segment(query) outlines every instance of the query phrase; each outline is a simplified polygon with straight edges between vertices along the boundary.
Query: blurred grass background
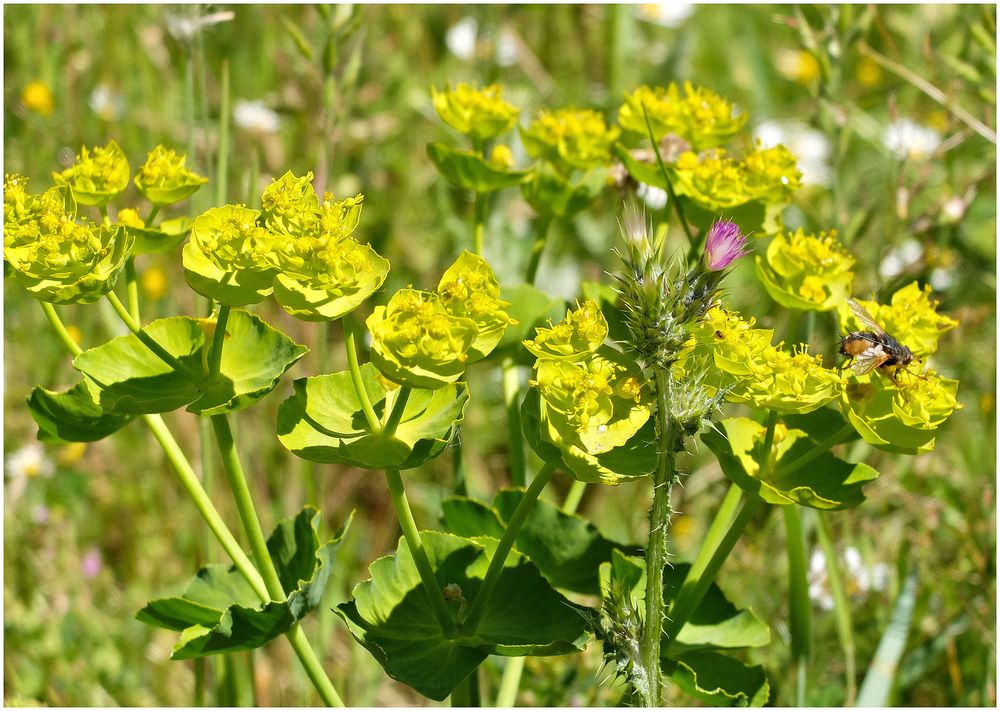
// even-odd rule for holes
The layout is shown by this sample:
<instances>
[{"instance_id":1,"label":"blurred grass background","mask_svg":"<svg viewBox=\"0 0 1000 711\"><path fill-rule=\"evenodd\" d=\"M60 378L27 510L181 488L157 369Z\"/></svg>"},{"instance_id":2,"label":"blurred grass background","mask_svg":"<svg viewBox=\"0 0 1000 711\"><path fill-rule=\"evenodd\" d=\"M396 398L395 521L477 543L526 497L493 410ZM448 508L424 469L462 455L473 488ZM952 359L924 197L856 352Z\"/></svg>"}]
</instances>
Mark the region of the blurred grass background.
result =
<instances>
[{"instance_id":1,"label":"blurred grass background","mask_svg":"<svg viewBox=\"0 0 1000 711\"><path fill-rule=\"evenodd\" d=\"M933 283L942 310L962 323L944 338L934 368L960 380L961 409L940 431L935 452L918 458L891 456L859 444L848 453L881 471L863 506L831 516L838 550L857 549L867 569L887 565L885 585L854 580L852 605L860 684L908 570L917 569L920 584L917 609L891 700L902 705L995 705L996 147L958 113L995 127L995 6L877 6L864 18L863 7L697 6L672 3L660 6L284 6L5 6L4 11L4 169L28 175L39 192L85 146L117 139L135 167L158 141L182 150L212 183L168 214L198 214L216 200L252 202L265 184L285 171L315 171L318 190L367 195L359 233L393 264L382 299L407 283L426 288L471 240L472 201L440 180L424 151L428 141L460 142L433 114L430 85L500 81L526 123L540 107L595 107L613 116L625 89L691 79L737 101L764 136L778 126L791 150L820 163L814 183L800 190L785 222L812 230L837 228L858 260L855 294L883 298L913 279ZM34 301L5 279L5 331L4 702L9 705L190 705L201 673L192 663L168 661L175 634L143 626L131 617L148 599L178 589L202 562L223 560L150 436L137 423L93 446L44 449L56 471L15 486L14 455L36 439L24 402L33 384L60 389L74 382L73 370ZM784 540L780 519L763 512L723 570L718 581L736 603L751 606L773 625L773 644L746 656L770 671L773 704L794 703L794 679L789 657ZM326 608L344 600L375 558L393 549L399 533L379 474L317 465L318 492L328 531L359 510L341 553ZM289 377L260 405L235 417L237 434L267 528L311 499L302 464L280 447L274 436L275 409L291 388ZM591 210L553 229L538 282L553 294L575 299L582 279L602 279L617 232L623 194L608 189ZM313 704L318 701L286 644L277 642L255 653L256 675L248 689L246 654L228 668L208 663L208 701L273 705ZM389 679L326 610L305 624L344 698L352 705L423 705L428 701ZM471 494L486 498L508 481L499 371L484 364L469 373L474 400L462 431ZM523 705L615 704L621 689L602 683L598 648L579 656L529 660L518 700ZM521 280L532 238L532 213L515 190L497 199L487 226L486 254L504 284ZM690 456L675 535L679 558L693 555L727 484L703 448ZM648 486L589 487L579 510L610 536L629 542L644 540ZM846 698L843 655L833 615L817 596L809 704L840 705ZM143 318L201 311L175 253L138 259L144 285ZM295 321L269 300L256 311L313 350L289 375L298 377L345 368L338 329ZM452 491L449 456L406 475L420 525L434 527L441 499ZM756 282L748 259L729 280L729 304L782 331L784 317ZM103 304L60 310L89 347L123 331ZM223 66L227 61L236 115L225 184L215 181ZM196 421L183 411L166 416L193 462L198 460ZM834 322L822 316L813 323L812 349L834 358ZM504 661L491 658L482 667L486 699L494 694ZM215 498L229 521L236 521L225 487L215 486ZM920 90L910 73L941 90L947 107ZM547 495L561 502L570 480L557 476ZM886 139L890 125L909 143ZM874 57L902 66L902 76ZM142 204L133 187L125 199Z\"/></svg>"}]
</instances>

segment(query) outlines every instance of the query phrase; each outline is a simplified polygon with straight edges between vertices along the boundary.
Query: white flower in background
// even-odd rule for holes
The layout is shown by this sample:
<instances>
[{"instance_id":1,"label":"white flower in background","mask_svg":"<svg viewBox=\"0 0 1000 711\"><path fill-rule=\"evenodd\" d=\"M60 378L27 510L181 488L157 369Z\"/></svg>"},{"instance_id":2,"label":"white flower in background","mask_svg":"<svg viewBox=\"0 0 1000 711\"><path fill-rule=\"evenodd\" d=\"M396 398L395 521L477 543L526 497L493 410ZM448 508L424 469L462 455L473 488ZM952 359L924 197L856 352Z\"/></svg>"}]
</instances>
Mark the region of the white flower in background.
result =
<instances>
[{"instance_id":1,"label":"white flower in background","mask_svg":"<svg viewBox=\"0 0 1000 711\"><path fill-rule=\"evenodd\" d=\"M890 571L890 567L882 562L866 567L859 551L853 547L847 547L843 555L844 566L841 571L846 593L850 596L865 596L871 591L884 591L887 587ZM809 586L808 591L810 597L817 606L824 610L833 610L834 603L827 574L825 557L821 549L815 549L811 556L807 578Z\"/></svg>"},{"instance_id":2,"label":"white flower in background","mask_svg":"<svg viewBox=\"0 0 1000 711\"><path fill-rule=\"evenodd\" d=\"M467 61L473 58L475 54L478 25L474 18L466 17L452 25L446 32L445 42L450 52L463 61Z\"/></svg>"},{"instance_id":3,"label":"white flower in background","mask_svg":"<svg viewBox=\"0 0 1000 711\"><path fill-rule=\"evenodd\" d=\"M829 140L822 132L803 123L792 121L786 122L774 120L766 120L754 128L754 137L760 141L766 149L782 144L795 155L798 167L802 174L802 183L807 184L825 186L832 182L833 174L828 162L831 151Z\"/></svg>"},{"instance_id":4,"label":"white flower in background","mask_svg":"<svg viewBox=\"0 0 1000 711\"><path fill-rule=\"evenodd\" d=\"M679 27L693 12L696 4L683 2L665 2L663 3L649 3L636 6L636 13L639 18L648 22L671 28Z\"/></svg>"},{"instance_id":5,"label":"white flower in background","mask_svg":"<svg viewBox=\"0 0 1000 711\"><path fill-rule=\"evenodd\" d=\"M39 477L51 477L55 471L55 467L52 461L47 457L41 443L31 443L10 454L7 458L5 467L8 478L7 491L13 501L19 498L30 480Z\"/></svg>"},{"instance_id":6,"label":"white flower in background","mask_svg":"<svg viewBox=\"0 0 1000 711\"><path fill-rule=\"evenodd\" d=\"M954 272L944 267L935 267L929 275L928 280L931 286L935 291L942 292L947 290L954 284Z\"/></svg>"},{"instance_id":7,"label":"white flower in background","mask_svg":"<svg viewBox=\"0 0 1000 711\"><path fill-rule=\"evenodd\" d=\"M660 188L643 183L639 183L637 190L637 194L644 202L648 208L655 211L663 209L666 205L668 196L666 191Z\"/></svg>"},{"instance_id":8,"label":"white flower in background","mask_svg":"<svg viewBox=\"0 0 1000 711\"><path fill-rule=\"evenodd\" d=\"M952 224L960 222L964 216L968 207L964 199L957 196L953 196L944 203L941 208L942 217L947 223Z\"/></svg>"},{"instance_id":9,"label":"white flower in background","mask_svg":"<svg viewBox=\"0 0 1000 711\"><path fill-rule=\"evenodd\" d=\"M924 250L922 245L914 239L907 239L897 246L891 249L881 261L879 267L879 274L885 279L891 279L904 272L922 258Z\"/></svg>"},{"instance_id":10,"label":"white flower in background","mask_svg":"<svg viewBox=\"0 0 1000 711\"><path fill-rule=\"evenodd\" d=\"M189 41L203 28L224 22L233 20L236 14L231 11L224 11L203 15L193 15L186 16L171 14L166 15L167 30L177 41Z\"/></svg>"},{"instance_id":11,"label":"white flower in background","mask_svg":"<svg viewBox=\"0 0 1000 711\"><path fill-rule=\"evenodd\" d=\"M904 117L889 124L883 134L883 144L900 159L913 159L927 156L934 152L941 143L941 135L936 131Z\"/></svg>"},{"instance_id":12,"label":"white flower in background","mask_svg":"<svg viewBox=\"0 0 1000 711\"><path fill-rule=\"evenodd\" d=\"M123 94L109 85L102 83L95 87L90 96L88 103L92 110L102 119L106 121L117 121L124 115L126 104Z\"/></svg>"},{"instance_id":13,"label":"white flower in background","mask_svg":"<svg viewBox=\"0 0 1000 711\"><path fill-rule=\"evenodd\" d=\"M274 133L278 131L280 123L278 114L266 106L263 101L257 100L253 101L239 100L235 105L233 112L233 119L238 127L250 132L263 134Z\"/></svg>"},{"instance_id":14,"label":"white flower in background","mask_svg":"<svg viewBox=\"0 0 1000 711\"><path fill-rule=\"evenodd\" d=\"M502 28L497 39L496 57L496 61L499 66L504 67L511 66L517 61L519 53L519 41L514 32L506 28Z\"/></svg>"}]
</instances>

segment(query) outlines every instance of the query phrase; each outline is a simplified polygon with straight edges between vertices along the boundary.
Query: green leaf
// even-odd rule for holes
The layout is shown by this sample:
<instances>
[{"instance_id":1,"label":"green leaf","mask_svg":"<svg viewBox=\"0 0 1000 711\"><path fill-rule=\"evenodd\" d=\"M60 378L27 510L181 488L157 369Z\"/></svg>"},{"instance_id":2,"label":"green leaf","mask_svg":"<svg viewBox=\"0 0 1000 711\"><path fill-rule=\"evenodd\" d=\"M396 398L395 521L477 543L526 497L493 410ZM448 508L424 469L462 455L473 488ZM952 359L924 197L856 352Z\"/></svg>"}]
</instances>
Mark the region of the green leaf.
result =
<instances>
[{"instance_id":1,"label":"green leaf","mask_svg":"<svg viewBox=\"0 0 1000 711\"><path fill-rule=\"evenodd\" d=\"M511 171L492 165L475 152L457 150L438 143L429 143L427 147L428 156L445 179L454 186L480 193L488 193L514 186L521 182L526 174L524 171Z\"/></svg>"},{"instance_id":2,"label":"green leaf","mask_svg":"<svg viewBox=\"0 0 1000 711\"><path fill-rule=\"evenodd\" d=\"M823 407L806 414L788 414L782 415L782 420L789 428L801 430L815 443L826 441L833 433L844 431L844 435L831 445L844 443L859 440L860 436L854 429L846 430L848 423L840 410L827 407Z\"/></svg>"},{"instance_id":3,"label":"green leaf","mask_svg":"<svg viewBox=\"0 0 1000 711\"><path fill-rule=\"evenodd\" d=\"M248 269L224 271L211 262L193 241L189 240L183 247L182 258L185 271L185 279L190 287L199 294L225 305L238 306L258 303L273 292L274 270Z\"/></svg>"},{"instance_id":4,"label":"green leaf","mask_svg":"<svg viewBox=\"0 0 1000 711\"><path fill-rule=\"evenodd\" d=\"M733 649L764 646L770 643L770 628L750 609L740 610L729 601L717 584L712 583L697 607L670 647L669 656L676 659L692 651L707 649ZM675 599L691 567L687 564L679 564L664 570L664 597L668 602Z\"/></svg>"},{"instance_id":5,"label":"green leaf","mask_svg":"<svg viewBox=\"0 0 1000 711\"><path fill-rule=\"evenodd\" d=\"M105 412L98 403L100 389L90 380L84 377L81 382L62 394L36 386L28 398L29 411L39 427L38 438L44 442L88 442L97 441L113 433L130 422L134 417Z\"/></svg>"},{"instance_id":6,"label":"green leaf","mask_svg":"<svg viewBox=\"0 0 1000 711\"><path fill-rule=\"evenodd\" d=\"M744 234L760 236L767 217L767 209L764 204L758 201L752 201L733 207L724 209L723 211L706 209L687 196L680 196L685 216L690 224L703 226L707 229L710 224L721 216L736 223Z\"/></svg>"},{"instance_id":7,"label":"green leaf","mask_svg":"<svg viewBox=\"0 0 1000 711\"><path fill-rule=\"evenodd\" d=\"M623 144L617 143L614 147L614 152L622 162L629 174L634 180L663 190L667 190L667 183L657 163L648 163L637 160Z\"/></svg>"},{"instance_id":8,"label":"green leaf","mask_svg":"<svg viewBox=\"0 0 1000 711\"><path fill-rule=\"evenodd\" d=\"M681 657L671 669L665 669L675 683L687 693L708 704L715 706L764 706L770 695L769 684L762 666L748 666L727 656L714 652L695 652Z\"/></svg>"},{"instance_id":9,"label":"green leaf","mask_svg":"<svg viewBox=\"0 0 1000 711\"><path fill-rule=\"evenodd\" d=\"M757 451L762 439L762 427L749 418L731 418L720 423L722 430L708 431L701 438L716 456L726 476L744 490L768 503L783 505L794 503L820 509L841 509L853 507L864 501L863 486L878 476L877 472L865 463L852 464L839 459L825 451L791 474L782 474L783 467L812 452L815 446L801 430L790 429L782 441L776 444L777 459L772 464L766 481L758 478Z\"/></svg>"},{"instance_id":10,"label":"green leaf","mask_svg":"<svg viewBox=\"0 0 1000 711\"><path fill-rule=\"evenodd\" d=\"M140 228L125 226L126 231L134 237L135 242L132 254L151 253L162 253L170 251L182 243L189 233L192 224L190 219L186 217L181 217L164 221L154 228Z\"/></svg>"},{"instance_id":11,"label":"green leaf","mask_svg":"<svg viewBox=\"0 0 1000 711\"><path fill-rule=\"evenodd\" d=\"M352 601L339 605L336 611L343 618L354 637L374 656L390 677L407 684L430 699L442 701L490 654L512 656L565 654L581 650L586 637L585 620L579 608L552 589L532 563L513 550L508 556L486 611L475 632L446 638L439 626L405 540L400 540L397 554L377 559L370 567L371 579L355 587ZM454 584L460 588L462 599L448 603L460 618L466 601L471 601L478 592L497 542L489 537L472 540L440 532L426 531L420 533L439 588Z\"/></svg>"},{"instance_id":12,"label":"green leaf","mask_svg":"<svg viewBox=\"0 0 1000 711\"><path fill-rule=\"evenodd\" d=\"M192 659L210 654L255 649L285 633L319 605L330 575L334 556L351 521L351 516L333 538L321 545L318 536L320 513L307 506L297 516L281 521L268 540L267 545L287 598L283 603L273 601L263 605L242 575L233 568L217 565L202 568L180 596L153 600L137 613L136 618L148 624L182 632L171 659Z\"/></svg>"},{"instance_id":13,"label":"green leaf","mask_svg":"<svg viewBox=\"0 0 1000 711\"><path fill-rule=\"evenodd\" d=\"M247 311L233 310L229 317L220 371L214 378L203 375L204 349L210 342L204 330L214 327L214 321L184 317L170 317L152 322L144 329L150 337L191 371L177 371L150 351L134 334L120 337L77 355L73 365L100 386L99 404L104 411L128 415L166 412L187 405L190 411L206 414L218 414L248 407L272 390L282 374L308 350Z\"/></svg>"},{"instance_id":14,"label":"green leaf","mask_svg":"<svg viewBox=\"0 0 1000 711\"><path fill-rule=\"evenodd\" d=\"M308 460L326 463L344 463L372 469L407 469L415 467L438 455L450 440L454 427L461 422L469 398L467 386L463 383L451 384L434 390L412 389L395 434L391 436L369 430L349 372L341 372L295 380L294 394L279 406L277 430L279 441L294 454ZM377 414L382 417L387 408L387 397L391 397L389 408L400 390L388 391L375 366L367 362L361 368L362 382Z\"/></svg>"},{"instance_id":15,"label":"green leaf","mask_svg":"<svg viewBox=\"0 0 1000 711\"><path fill-rule=\"evenodd\" d=\"M599 568L602 562L611 560L613 550L622 549L633 555L641 554L641 547L623 545L605 538L595 526L581 516L565 513L549 502L538 500L523 523L515 541L515 547L538 567L543 576L555 587L586 594L597 594L599 590ZM497 494L491 508L476 500L463 497L451 497L442 502L444 522L449 532L468 537L485 535L500 538L523 495L523 489L506 489Z\"/></svg>"}]
</instances>

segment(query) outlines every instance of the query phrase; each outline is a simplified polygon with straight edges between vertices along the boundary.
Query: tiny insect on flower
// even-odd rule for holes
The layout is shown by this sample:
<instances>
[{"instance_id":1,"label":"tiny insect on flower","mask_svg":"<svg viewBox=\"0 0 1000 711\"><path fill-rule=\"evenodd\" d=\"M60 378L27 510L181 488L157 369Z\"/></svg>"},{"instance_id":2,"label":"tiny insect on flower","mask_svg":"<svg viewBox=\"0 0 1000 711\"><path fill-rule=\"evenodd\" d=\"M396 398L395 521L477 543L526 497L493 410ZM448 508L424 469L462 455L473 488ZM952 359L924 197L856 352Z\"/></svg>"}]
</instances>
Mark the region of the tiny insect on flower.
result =
<instances>
[{"instance_id":1,"label":"tiny insect on flower","mask_svg":"<svg viewBox=\"0 0 1000 711\"><path fill-rule=\"evenodd\" d=\"M726 220L715 221L710 228L707 236L704 254L707 268L711 271L720 271L731 265L734 261L748 253L746 237L734 222Z\"/></svg>"}]
</instances>

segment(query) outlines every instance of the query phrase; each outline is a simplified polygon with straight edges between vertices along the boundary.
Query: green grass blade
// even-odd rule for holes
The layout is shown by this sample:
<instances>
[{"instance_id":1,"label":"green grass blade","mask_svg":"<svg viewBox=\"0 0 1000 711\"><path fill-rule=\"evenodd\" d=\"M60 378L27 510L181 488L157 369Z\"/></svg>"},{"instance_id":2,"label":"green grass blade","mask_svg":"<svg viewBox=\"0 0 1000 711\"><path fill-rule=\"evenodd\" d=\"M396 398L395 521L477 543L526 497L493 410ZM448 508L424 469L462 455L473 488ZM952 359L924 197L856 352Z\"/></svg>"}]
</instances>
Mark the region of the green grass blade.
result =
<instances>
[{"instance_id":1,"label":"green grass blade","mask_svg":"<svg viewBox=\"0 0 1000 711\"><path fill-rule=\"evenodd\" d=\"M917 598L917 578L915 572L911 572L907 577L903 587L897 599L892 617L880 641L861 687L858 698L858 707L883 707L887 705L895 682L897 669L904 652Z\"/></svg>"}]
</instances>

